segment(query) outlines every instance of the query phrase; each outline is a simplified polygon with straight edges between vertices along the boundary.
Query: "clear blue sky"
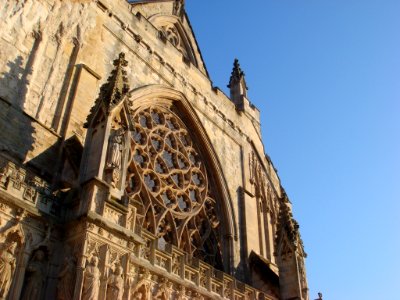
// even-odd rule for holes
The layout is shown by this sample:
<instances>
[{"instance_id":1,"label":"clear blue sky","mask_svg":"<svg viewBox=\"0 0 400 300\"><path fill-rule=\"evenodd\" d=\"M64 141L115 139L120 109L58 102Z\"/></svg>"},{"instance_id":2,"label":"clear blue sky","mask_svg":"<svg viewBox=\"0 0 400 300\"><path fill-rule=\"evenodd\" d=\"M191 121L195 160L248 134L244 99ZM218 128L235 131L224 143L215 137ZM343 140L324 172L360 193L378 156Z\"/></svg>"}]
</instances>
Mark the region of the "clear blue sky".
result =
<instances>
[{"instance_id":1,"label":"clear blue sky","mask_svg":"<svg viewBox=\"0 0 400 300\"><path fill-rule=\"evenodd\" d=\"M322 292L325 300L361 300L400 299L397 289L400 285L400 113L400 0L255 0L249 1L229 0L186 0L186 7L213 82L225 91L234 58L238 57L247 79L250 100L261 110L263 135L266 148L279 172L282 183L294 205L294 213L299 222L308 257L307 268L311 299L315 299L318 291Z\"/></svg>"}]
</instances>

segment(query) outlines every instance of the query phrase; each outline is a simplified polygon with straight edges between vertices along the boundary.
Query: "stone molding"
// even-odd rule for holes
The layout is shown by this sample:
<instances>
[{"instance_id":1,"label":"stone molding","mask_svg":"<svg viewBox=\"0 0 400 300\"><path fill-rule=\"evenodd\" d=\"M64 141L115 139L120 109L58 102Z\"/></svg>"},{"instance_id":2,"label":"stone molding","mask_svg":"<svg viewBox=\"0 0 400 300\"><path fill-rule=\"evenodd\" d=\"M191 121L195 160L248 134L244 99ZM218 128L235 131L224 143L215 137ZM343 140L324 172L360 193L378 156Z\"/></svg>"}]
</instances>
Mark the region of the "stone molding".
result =
<instances>
[{"instance_id":1,"label":"stone molding","mask_svg":"<svg viewBox=\"0 0 400 300\"><path fill-rule=\"evenodd\" d=\"M49 215L55 216L59 216L58 208L60 203L59 197L54 194L50 187L49 183L29 170L23 166L15 163L0 155L0 164L1 168L0 175L0 189L4 190L8 194L22 201L28 205L36 208L40 211Z\"/></svg>"}]
</instances>

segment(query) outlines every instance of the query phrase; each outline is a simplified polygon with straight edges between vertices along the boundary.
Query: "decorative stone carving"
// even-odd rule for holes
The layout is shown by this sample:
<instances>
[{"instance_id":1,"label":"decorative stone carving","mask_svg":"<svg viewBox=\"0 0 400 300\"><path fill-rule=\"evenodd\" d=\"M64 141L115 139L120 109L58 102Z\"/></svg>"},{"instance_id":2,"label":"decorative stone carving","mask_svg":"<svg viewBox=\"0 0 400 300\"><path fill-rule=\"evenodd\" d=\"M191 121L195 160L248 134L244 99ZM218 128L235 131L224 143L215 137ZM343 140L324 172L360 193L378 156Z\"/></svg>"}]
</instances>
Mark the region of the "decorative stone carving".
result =
<instances>
[{"instance_id":1,"label":"decorative stone carving","mask_svg":"<svg viewBox=\"0 0 400 300\"><path fill-rule=\"evenodd\" d=\"M179 35L175 26L171 25L167 26L163 26L162 28L162 31L164 35L169 42L180 50L180 43L181 43Z\"/></svg>"},{"instance_id":2,"label":"decorative stone carving","mask_svg":"<svg viewBox=\"0 0 400 300\"><path fill-rule=\"evenodd\" d=\"M142 268L141 268L139 276L139 279L132 291L132 299L139 300L149 300L151 296L152 285L151 278L151 274L149 270Z\"/></svg>"},{"instance_id":3,"label":"decorative stone carving","mask_svg":"<svg viewBox=\"0 0 400 300\"><path fill-rule=\"evenodd\" d=\"M107 294L107 299L117 300L121 300L123 295L124 281L122 271L123 273L123 268L119 265L117 264L113 273L109 276L107 284L107 291L106 296Z\"/></svg>"},{"instance_id":4,"label":"decorative stone carving","mask_svg":"<svg viewBox=\"0 0 400 300\"><path fill-rule=\"evenodd\" d=\"M4 189L8 189L7 188L9 182L9 178L11 174L11 170L8 168L6 167L2 169L0 173L0 187Z\"/></svg>"},{"instance_id":5,"label":"decorative stone carving","mask_svg":"<svg viewBox=\"0 0 400 300\"><path fill-rule=\"evenodd\" d=\"M121 128L117 130L113 130L110 136L109 141L106 172L110 174L108 180L111 185L116 188L120 180L121 174L122 159L123 155L124 143L124 130Z\"/></svg>"},{"instance_id":6,"label":"decorative stone carving","mask_svg":"<svg viewBox=\"0 0 400 300\"><path fill-rule=\"evenodd\" d=\"M16 263L15 251L18 243L14 242L7 245L2 245L0 257L0 298L6 298L12 281L15 269Z\"/></svg>"},{"instance_id":7,"label":"decorative stone carving","mask_svg":"<svg viewBox=\"0 0 400 300\"><path fill-rule=\"evenodd\" d=\"M277 198L275 194L272 189L271 184L270 184L263 166L254 152L252 152L250 156L249 166L250 170L250 182L255 188L255 196L262 199L262 211L265 213L270 213L271 217L275 220L277 219L279 210L279 203Z\"/></svg>"},{"instance_id":8,"label":"decorative stone carving","mask_svg":"<svg viewBox=\"0 0 400 300\"><path fill-rule=\"evenodd\" d=\"M108 217L106 218L112 221L116 224L122 225L123 221L124 215L119 212L118 213L115 209L106 206L104 210L104 216Z\"/></svg>"},{"instance_id":9,"label":"decorative stone carving","mask_svg":"<svg viewBox=\"0 0 400 300\"><path fill-rule=\"evenodd\" d=\"M238 113L233 105L226 105L226 96L212 86L189 22L184 11L184 0L164 1L125 1L58 0L3 0L0 12L0 55L0 111L0 136L0 195L0 291L6 297L16 300L33 286L38 288L39 297L53 299L79 299L85 282L87 298L98 298L102 300L123 290L125 298L177 298L194 299L196 291L211 299L224 295L223 277L232 282L230 299L242 300L243 293L229 274L218 276L207 262L219 269L222 265L221 251L225 270L238 277L247 275L246 250L263 248L265 239L258 241L252 237L257 220L250 218L257 205L241 207L242 190L237 188L243 182L248 193L248 172L244 170L242 154L254 150L274 188L279 187L279 179L265 160L259 133L259 112L244 99L246 113ZM51 260L42 246L36 246L43 238L42 223L52 219L58 226L50 240L60 248L67 244L74 245L76 259L54 255ZM122 48L133 64L128 68L123 52L114 63L115 67L106 85L102 89L87 132L81 127L99 85L106 79L109 59ZM17 242L7 239L15 229L1 237L1 230L7 227L18 206L27 207L31 216L15 234L25 233ZM244 75L236 63L231 85L241 88L241 95L247 96ZM110 261L111 248L120 255L123 276L115 267L108 275L107 270L116 263ZM168 284L137 273L140 266L147 266L153 275L168 278ZM263 213L268 214L273 207L261 190ZM186 286L181 295L175 291L168 295L171 282L177 287ZM64 139L76 135L76 147L71 148ZM101 260L95 264L90 261L92 252ZM162 43L155 35L164 30ZM92 250L89 241L99 243ZM76 279L74 295L70 292ZM33 291L28 298L38 298ZM32 284L37 277L41 284ZM43 243L50 242L48 234ZM296 273L288 279L299 278ZM125 287L119 286L122 277ZM39 251L46 253L43 260ZM125 186L126 177L131 181Z\"/></svg>"},{"instance_id":10,"label":"decorative stone carving","mask_svg":"<svg viewBox=\"0 0 400 300\"><path fill-rule=\"evenodd\" d=\"M203 296L197 292L193 292L192 294L192 298L190 299L197 300L204 300L204 296Z\"/></svg>"},{"instance_id":11,"label":"decorative stone carving","mask_svg":"<svg viewBox=\"0 0 400 300\"><path fill-rule=\"evenodd\" d=\"M230 299L232 295L231 291L232 287L232 282L225 280L224 281L224 298L226 299Z\"/></svg>"},{"instance_id":12,"label":"decorative stone carving","mask_svg":"<svg viewBox=\"0 0 400 300\"><path fill-rule=\"evenodd\" d=\"M135 229L136 219L136 208L134 206L130 206L129 211L127 217L127 228L132 231L136 230Z\"/></svg>"},{"instance_id":13,"label":"decorative stone carving","mask_svg":"<svg viewBox=\"0 0 400 300\"><path fill-rule=\"evenodd\" d=\"M175 253L174 254L173 252L171 261L172 267L172 273L176 275L180 275L180 260L179 256Z\"/></svg>"},{"instance_id":14,"label":"decorative stone carving","mask_svg":"<svg viewBox=\"0 0 400 300\"><path fill-rule=\"evenodd\" d=\"M154 234L166 243L174 244L189 253L205 261L222 270L222 254L219 234L220 222L216 212L217 207L209 181L204 160L193 141L189 130L183 122L170 107L153 106L139 109L133 113L134 128L131 138L131 148L132 158L128 166L127 183L126 192L131 204L137 206L137 222L140 226Z\"/></svg>"},{"instance_id":15,"label":"decorative stone carving","mask_svg":"<svg viewBox=\"0 0 400 300\"><path fill-rule=\"evenodd\" d=\"M23 237L21 233L18 229L15 229L15 225L0 234L0 238L5 236L4 241L0 245L0 299L6 298L8 294L14 275L15 268L16 266L17 248L20 248L23 241Z\"/></svg>"},{"instance_id":16,"label":"decorative stone carving","mask_svg":"<svg viewBox=\"0 0 400 300\"><path fill-rule=\"evenodd\" d=\"M22 300L38 300L42 299L42 289L44 285L46 277L47 271L47 262L46 255L44 248L40 248L35 250L33 256L26 269L25 279L25 283L23 289Z\"/></svg>"},{"instance_id":17,"label":"decorative stone carving","mask_svg":"<svg viewBox=\"0 0 400 300\"><path fill-rule=\"evenodd\" d=\"M57 214L58 196L50 190L49 185L46 181L25 170L23 166L18 166L14 163L9 161L1 161L5 158L0 157L0 163L6 164L0 172L0 188L4 189L9 193L18 198L36 207L43 212L55 215Z\"/></svg>"},{"instance_id":18,"label":"decorative stone carving","mask_svg":"<svg viewBox=\"0 0 400 300\"><path fill-rule=\"evenodd\" d=\"M176 299L179 300L185 300L187 299L186 294L186 290L185 286L180 286L179 291L177 293Z\"/></svg>"},{"instance_id":19,"label":"decorative stone carving","mask_svg":"<svg viewBox=\"0 0 400 300\"><path fill-rule=\"evenodd\" d=\"M98 97L88 116L84 127L90 127L90 125L96 126L99 120L96 119L99 108L106 109L106 113L108 113L116 106L120 103L129 90L128 80L126 76L127 72L124 68L129 64L125 58L125 53L121 52L118 58L114 60L113 64L115 67L108 78L106 83L102 85L99 96ZM94 121L93 125L90 123ZM110 141L112 144L112 138Z\"/></svg>"},{"instance_id":20,"label":"decorative stone carving","mask_svg":"<svg viewBox=\"0 0 400 300\"><path fill-rule=\"evenodd\" d=\"M92 257L89 263L86 267L84 273L84 278L82 290L82 300L96 300L98 299L100 283L100 271L98 267L99 260L97 256L92 256Z\"/></svg>"},{"instance_id":21,"label":"decorative stone carving","mask_svg":"<svg viewBox=\"0 0 400 300\"><path fill-rule=\"evenodd\" d=\"M57 300L69 300L73 298L73 295L75 283L75 279L76 263L75 258L71 255L67 255L64 260L64 263L58 276L59 281L57 287Z\"/></svg>"},{"instance_id":22,"label":"decorative stone carving","mask_svg":"<svg viewBox=\"0 0 400 300\"><path fill-rule=\"evenodd\" d=\"M153 299L165 300L169 300L171 298L172 288L172 283L167 280L166 278L162 277L158 286L158 288L157 292L153 295Z\"/></svg>"}]
</instances>

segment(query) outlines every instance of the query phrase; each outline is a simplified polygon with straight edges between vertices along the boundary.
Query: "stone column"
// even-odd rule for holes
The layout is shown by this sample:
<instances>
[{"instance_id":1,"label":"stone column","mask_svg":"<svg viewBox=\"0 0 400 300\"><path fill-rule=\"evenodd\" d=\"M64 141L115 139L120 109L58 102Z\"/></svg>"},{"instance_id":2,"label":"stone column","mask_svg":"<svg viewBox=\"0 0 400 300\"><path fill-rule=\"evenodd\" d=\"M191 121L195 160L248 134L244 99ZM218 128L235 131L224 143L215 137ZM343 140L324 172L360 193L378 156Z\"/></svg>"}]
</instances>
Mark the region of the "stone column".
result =
<instances>
[{"instance_id":1,"label":"stone column","mask_svg":"<svg viewBox=\"0 0 400 300\"><path fill-rule=\"evenodd\" d=\"M73 300L80 300L81 298L83 282L85 269L86 264L87 260L86 250L87 246L87 242L88 238L86 234L82 236L83 241L83 245L77 258L76 279Z\"/></svg>"}]
</instances>

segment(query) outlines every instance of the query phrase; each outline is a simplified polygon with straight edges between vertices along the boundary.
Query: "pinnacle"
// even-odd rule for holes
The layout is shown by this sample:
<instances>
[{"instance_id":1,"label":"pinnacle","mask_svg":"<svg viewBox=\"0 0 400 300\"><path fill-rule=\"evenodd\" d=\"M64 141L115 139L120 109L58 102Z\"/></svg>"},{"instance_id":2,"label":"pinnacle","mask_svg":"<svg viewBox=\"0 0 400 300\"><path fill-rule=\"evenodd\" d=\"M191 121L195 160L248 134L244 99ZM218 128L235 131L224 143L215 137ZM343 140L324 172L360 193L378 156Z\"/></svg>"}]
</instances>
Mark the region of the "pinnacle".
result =
<instances>
[{"instance_id":1,"label":"pinnacle","mask_svg":"<svg viewBox=\"0 0 400 300\"><path fill-rule=\"evenodd\" d=\"M118 58L113 61L114 68L111 72L111 74L108 78L106 83L101 86L99 95L94 105L91 110L86 122L84 126L87 127L91 118L93 117L97 110L99 105L105 108L106 111L108 112L114 107L120 103L125 95L129 92L129 88L128 81L126 76L127 72L126 72L125 68L128 64L125 58L125 54L121 52L118 57Z\"/></svg>"},{"instance_id":2,"label":"pinnacle","mask_svg":"<svg viewBox=\"0 0 400 300\"><path fill-rule=\"evenodd\" d=\"M234 85L233 84L240 82L241 79L244 79L245 74L242 70L240 66L239 61L236 57L234 60L233 68L231 74L231 75L228 86L226 87L230 88ZM247 90L247 87L246 88Z\"/></svg>"},{"instance_id":3,"label":"pinnacle","mask_svg":"<svg viewBox=\"0 0 400 300\"><path fill-rule=\"evenodd\" d=\"M118 58L114 60L113 64L116 68L111 72L111 76L108 79L107 83L102 87L102 92L105 92L102 96L104 102L109 109L114 106L117 105L122 98L129 90L127 83L126 72L124 68L129 64L125 59L125 55L122 51L118 57Z\"/></svg>"}]
</instances>

